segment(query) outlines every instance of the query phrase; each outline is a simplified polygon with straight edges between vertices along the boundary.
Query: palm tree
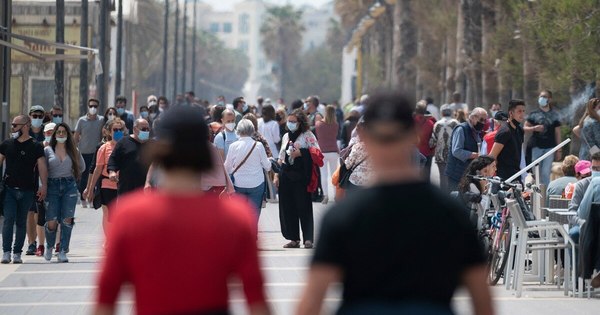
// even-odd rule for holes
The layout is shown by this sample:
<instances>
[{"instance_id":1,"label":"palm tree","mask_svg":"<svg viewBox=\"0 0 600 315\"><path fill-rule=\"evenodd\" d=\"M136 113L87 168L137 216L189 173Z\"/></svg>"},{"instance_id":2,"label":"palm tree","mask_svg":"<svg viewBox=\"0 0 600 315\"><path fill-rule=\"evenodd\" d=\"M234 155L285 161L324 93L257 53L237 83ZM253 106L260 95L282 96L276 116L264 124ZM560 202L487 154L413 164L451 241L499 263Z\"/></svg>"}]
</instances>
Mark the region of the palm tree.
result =
<instances>
[{"instance_id":1,"label":"palm tree","mask_svg":"<svg viewBox=\"0 0 600 315\"><path fill-rule=\"evenodd\" d=\"M267 57L277 65L275 76L279 79L281 97L287 100L286 89L286 78L291 76L293 68L302 47L302 34L305 30L302 24L302 10L296 10L290 5L284 6L274 6L267 9L266 19L261 28L261 34L262 38L261 43Z\"/></svg>"}]
</instances>

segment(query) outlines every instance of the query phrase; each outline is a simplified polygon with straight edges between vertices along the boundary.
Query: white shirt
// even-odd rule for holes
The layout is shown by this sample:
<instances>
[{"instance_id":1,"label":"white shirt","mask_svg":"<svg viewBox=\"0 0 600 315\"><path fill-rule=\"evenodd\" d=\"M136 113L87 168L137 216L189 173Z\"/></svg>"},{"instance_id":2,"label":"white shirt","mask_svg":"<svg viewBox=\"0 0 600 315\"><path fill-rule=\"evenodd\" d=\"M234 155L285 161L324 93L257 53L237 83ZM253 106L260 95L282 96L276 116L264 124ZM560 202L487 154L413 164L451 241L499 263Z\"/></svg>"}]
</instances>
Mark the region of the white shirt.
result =
<instances>
[{"instance_id":1,"label":"white shirt","mask_svg":"<svg viewBox=\"0 0 600 315\"><path fill-rule=\"evenodd\" d=\"M272 120L266 123L264 121L261 117L258 121L258 132L264 137L272 152L276 152L276 144L280 142L281 138L279 125L276 121Z\"/></svg>"},{"instance_id":2,"label":"white shirt","mask_svg":"<svg viewBox=\"0 0 600 315\"><path fill-rule=\"evenodd\" d=\"M271 169L271 163L268 158L263 145L259 142L257 142L256 146L246 161L237 171L234 175L235 182L233 186L241 188L256 188L264 182L264 176L263 169L267 171ZM229 150L224 165L228 174L231 174L240 165L251 149L255 142L251 137L241 137L239 140L230 145Z\"/></svg>"},{"instance_id":3,"label":"white shirt","mask_svg":"<svg viewBox=\"0 0 600 315\"><path fill-rule=\"evenodd\" d=\"M433 104L428 104L426 108L426 110L437 120L435 121L440 120L440 113L438 107Z\"/></svg>"}]
</instances>

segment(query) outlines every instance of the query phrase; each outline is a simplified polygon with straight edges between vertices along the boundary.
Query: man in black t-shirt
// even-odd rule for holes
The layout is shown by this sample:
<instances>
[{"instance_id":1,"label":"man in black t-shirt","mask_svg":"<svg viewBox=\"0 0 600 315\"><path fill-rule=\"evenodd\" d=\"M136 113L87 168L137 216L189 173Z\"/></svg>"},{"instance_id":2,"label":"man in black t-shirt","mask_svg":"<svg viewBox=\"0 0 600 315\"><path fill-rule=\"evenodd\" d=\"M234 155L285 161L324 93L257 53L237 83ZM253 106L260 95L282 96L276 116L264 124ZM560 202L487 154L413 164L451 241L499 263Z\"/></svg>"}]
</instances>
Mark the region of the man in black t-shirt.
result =
<instances>
[{"instance_id":1,"label":"man in black t-shirt","mask_svg":"<svg viewBox=\"0 0 600 315\"><path fill-rule=\"evenodd\" d=\"M510 100L508 109L509 119L506 123L502 125L495 137L494 144L490 153L497 161L497 175L505 180L521 170L522 145L524 138L524 133L521 124L524 120L525 114L525 103L521 100Z\"/></svg>"},{"instance_id":2,"label":"man in black t-shirt","mask_svg":"<svg viewBox=\"0 0 600 315\"><path fill-rule=\"evenodd\" d=\"M109 179L118 183L118 188L117 192L119 196L139 188L143 188L146 181L146 177L148 172L148 167L141 160L142 147L146 144L149 139L150 128L147 120L139 118L135 121L133 129L133 134L120 140L116 145L109 159L107 167L109 174Z\"/></svg>"},{"instance_id":3,"label":"man in black t-shirt","mask_svg":"<svg viewBox=\"0 0 600 315\"><path fill-rule=\"evenodd\" d=\"M12 126L12 139L5 140L0 146L0 164L6 160L4 207L4 224L2 230L2 241L3 253L1 263L6 264L11 261L11 249L14 254L12 259L14 263L22 263L21 254L25 239L27 215L34 201L36 190L38 200L45 200L47 185L47 166L44 153L43 145L35 141L29 134L32 122L28 116L22 115L13 119ZM39 178L42 184L38 189L38 177L34 171L36 165L39 172ZM13 233L14 225L16 225L15 241L13 247Z\"/></svg>"},{"instance_id":4,"label":"man in black t-shirt","mask_svg":"<svg viewBox=\"0 0 600 315\"><path fill-rule=\"evenodd\" d=\"M452 313L450 305L455 289L464 284L474 299L474 314L492 314L491 295L486 281L487 275L482 246L462 207L438 189L422 180L419 168L414 167L413 159L414 147L418 134L412 115L414 107L403 96L395 94L383 94L370 97L364 116L364 129L360 131L360 138L364 141L368 155L372 158L372 174L375 186L353 193L337 204L324 216L306 287L297 314L302 315L320 314L323 299L329 285L336 282L343 282L343 300L338 314L445 314Z\"/></svg>"}]
</instances>

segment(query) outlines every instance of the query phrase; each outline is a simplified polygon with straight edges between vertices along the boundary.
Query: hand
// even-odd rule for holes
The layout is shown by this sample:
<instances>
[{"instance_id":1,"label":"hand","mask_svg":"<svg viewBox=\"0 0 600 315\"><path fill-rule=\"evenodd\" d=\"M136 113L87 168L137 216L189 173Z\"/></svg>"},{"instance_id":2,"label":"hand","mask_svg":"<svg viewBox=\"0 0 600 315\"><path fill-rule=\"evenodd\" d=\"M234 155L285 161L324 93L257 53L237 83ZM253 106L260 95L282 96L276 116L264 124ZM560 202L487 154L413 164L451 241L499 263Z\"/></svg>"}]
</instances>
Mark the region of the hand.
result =
<instances>
[{"instance_id":1,"label":"hand","mask_svg":"<svg viewBox=\"0 0 600 315\"><path fill-rule=\"evenodd\" d=\"M146 182L143 189L144 189L144 192L148 192L152 189L152 185L148 182Z\"/></svg>"},{"instance_id":2,"label":"hand","mask_svg":"<svg viewBox=\"0 0 600 315\"><path fill-rule=\"evenodd\" d=\"M228 191L226 187L219 195L219 199L223 199L229 197L231 195Z\"/></svg>"},{"instance_id":3,"label":"hand","mask_svg":"<svg viewBox=\"0 0 600 315\"><path fill-rule=\"evenodd\" d=\"M118 176L116 172L112 171L109 174L109 180L113 181L114 182L118 182Z\"/></svg>"},{"instance_id":4,"label":"hand","mask_svg":"<svg viewBox=\"0 0 600 315\"><path fill-rule=\"evenodd\" d=\"M479 157L479 153L475 152L472 153L470 158L473 159L474 159Z\"/></svg>"},{"instance_id":5,"label":"hand","mask_svg":"<svg viewBox=\"0 0 600 315\"><path fill-rule=\"evenodd\" d=\"M82 194L82 198L87 201L89 196L88 197L89 191L88 193L88 188L85 188Z\"/></svg>"},{"instance_id":6,"label":"hand","mask_svg":"<svg viewBox=\"0 0 600 315\"><path fill-rule=\"evenodd\" d=\"M279 180L278 176L275 176L273 180L273 185L277 188L279 188Z\"/></svg>"},{"instance_id":7,"label":"hand","mask_svg":"<svg viewBox=\"0 0 600 315\"><path fill-rule=\"evenodd\" d=\"M46 197L47 191L45 186L41 186L38 190L37 194L38 200L39 201L43 201Z\"/></svg>"},{"instance_id":8,"label":"hand","mask_svg":"<svg viewBox=\"0 0 600 315\"><path fill-rule=\"evenodd\" d=\"M544 132L545 128L544 129L544 125L537 125L534 127L534 131L537 132Z\"/></svg>"}]
</instances>

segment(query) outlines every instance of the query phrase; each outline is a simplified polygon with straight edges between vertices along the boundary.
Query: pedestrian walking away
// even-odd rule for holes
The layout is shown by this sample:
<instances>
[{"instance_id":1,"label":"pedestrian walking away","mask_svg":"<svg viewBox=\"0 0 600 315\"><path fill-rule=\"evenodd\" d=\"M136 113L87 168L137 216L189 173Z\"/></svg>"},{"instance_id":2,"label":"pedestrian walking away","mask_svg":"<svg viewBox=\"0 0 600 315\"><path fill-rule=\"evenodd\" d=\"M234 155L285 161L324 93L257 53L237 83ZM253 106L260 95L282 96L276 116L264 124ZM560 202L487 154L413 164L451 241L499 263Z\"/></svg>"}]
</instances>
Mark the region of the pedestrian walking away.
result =
<instances>
[{"instance_id":1,"label":"pedestrian walking away","mask_svg":"<svg viewBox=\"0 0 600 315\"><path fill-rule=\"evenodd\" d=\"M77 183L85 169L85 161L76 146L69 126L65 123L61 123L56 126L49 145L44 149L46 160L48 164L48 185L46 219L46 251L44 256L47 261L50 261L52 257L52 252L56 244L56 237L58 225L61 227L60 240L61 247L58 256L58 262L64 263L68 261L67 254L69 250L70 241L74 225L75 209L78 198Z\"/></svg>"},{"instance_id":2,"label":"pedestrian walking away","mask_svg":"<svg viewBox=\"0 0 600 315\"><path fill-rule=\"evenodd\" d=\"M6 168L4 178L5 188L3 201L4 209L4 221L2 229L2 240L3 254L1 263L6 264L11 262L11 250L13 254L12 263L22 263L21 255L25 239L28 212L31 208L35 198L40 201L45 200L47 189L47 167L42 143L34 140L30 135L31 121L29 116L21 115L14 118L11 124L12 139L5 140L0 146L0 164L6 161ZM35 174L34 168L38 169L39 177ZM38 178L42 184L38 186ZM13 230L15 234L13 239Z\"/></svg>"},{"instance_id":3,"label":"pedestrian walking away","mask_svg":"<svg viewBox=\"0 0 600 315\"><path fill-rule=\"evenodd\" d=\"M308 275L308 280L295 315L309 315L320 314L325 294L331 284L341 282L343 286L342 300L337 314L376 314L380 315L401 314L452 314L451 301L455 291L459 285L464 285L473 299L473 313L486 315L493 314L490 290L486 282L487 269L482 247L462 208L438 189L423 181L420 170L414 166L414 148L418 135L417 127L413 118L413 106L404 96L396 94L380 94L369 97L364 117L364 127L359 133L372 160L374 176L373 186L353 193L331 208L324 216L320 230L318 242ZM432 250L431 245L444 239L444 245ZM414 222L427 222L426 228ZM407 259L407 252L415 259Z\"/></svg>"},{"instance_id":4,"label":"pedestrian walking away","mask_svg":"<svg viewBox=\"0 0 600 315\"><path fill-rule=\"evenodd\" d=\"M201 112L198 108L181 106L171 109L163 115L157 134L157 140L148 150L143 163L153 163L163 170L163 181L156 190L136 192L122 198L116 205L114 220L109 229L107 250L98 279L95 314L114 314L121 287L128 282L135 293L135 309L137 314L229 314L229 280L234 276L241 280L249 315L266 315L270 314L267 306L256 241L257 231L254 212L248 202L236 196L222 200L218 195L202 192L202 176L213 167L208 147L208 129ZM153 244L146 250L139 250L142 243ZM161 256L169 259L157 259L157 248ZM189 250L189 243L194 244L194 250ZM155 272L159 269L170 270L169 272Z\"/></svg>"}]
</instances>

